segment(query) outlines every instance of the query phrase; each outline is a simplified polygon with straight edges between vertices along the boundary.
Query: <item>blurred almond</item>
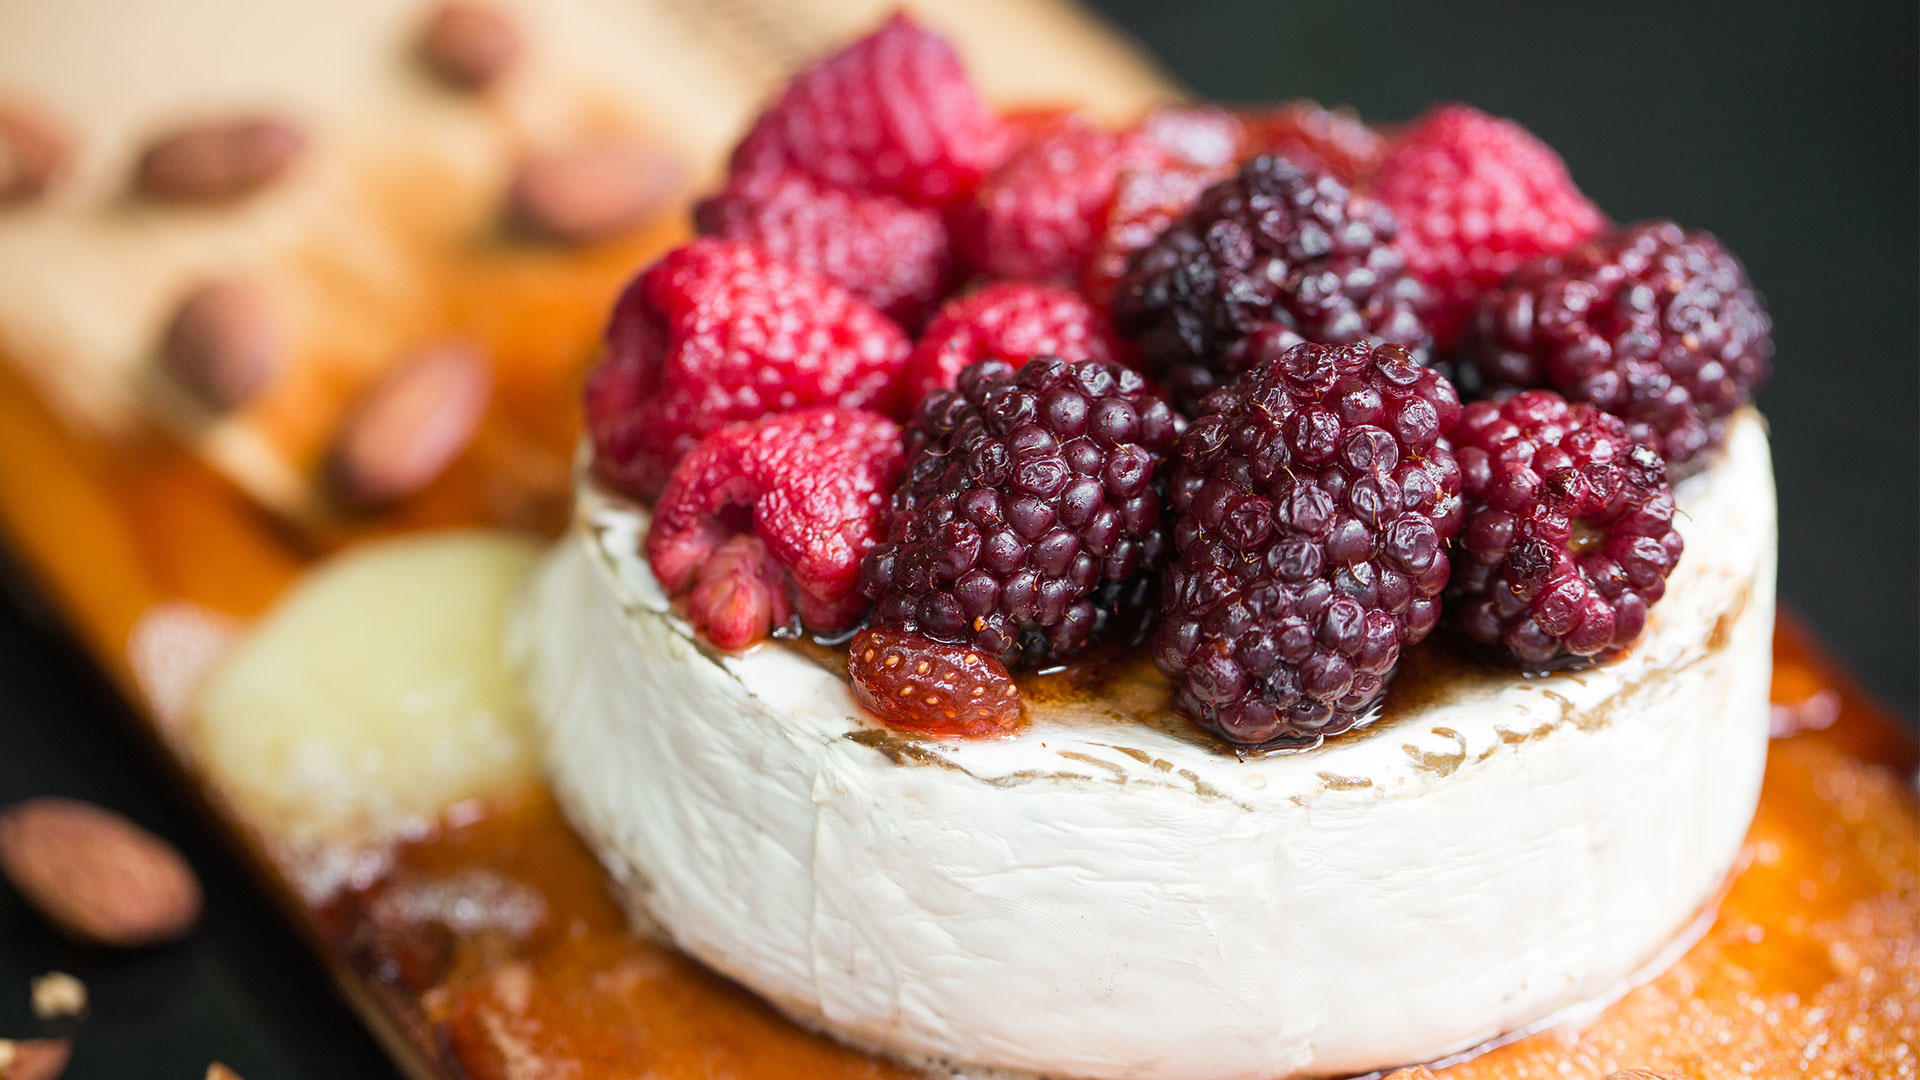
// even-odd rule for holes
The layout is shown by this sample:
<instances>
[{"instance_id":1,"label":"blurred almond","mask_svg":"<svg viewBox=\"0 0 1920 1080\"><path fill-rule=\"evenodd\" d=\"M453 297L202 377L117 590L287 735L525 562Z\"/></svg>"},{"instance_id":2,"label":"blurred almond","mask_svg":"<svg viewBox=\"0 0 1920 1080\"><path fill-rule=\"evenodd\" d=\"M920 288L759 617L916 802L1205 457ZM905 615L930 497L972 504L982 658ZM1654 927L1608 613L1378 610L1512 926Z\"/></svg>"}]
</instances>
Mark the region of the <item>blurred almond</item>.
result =
<instances>
[{"instance_id":1,"label":"blurred almond","mask_svg":"<svg viewBox=\"0 0 1920 1080\"><path fill-rule=\"evenodd\" d=\"M259 289L244 280L228 279L204 283L186 297L166 330L160 355L168 370L206 403L222 410L233 408L250 399L271 380L280 360L281 344L270 306Z\"/></svg>"},{"instance_id":2,"label":"blurred almond","mask_svg":"<svg viewBox=\"0 0 1920 1080\"><path fill-rule=\"evenodd\" d=\"M88 993L85 985L79 978L64 972L52 971L32 979L30 983L30 1008L36 1019L45 1020L65 1019L80 1016L87 1011Z\"/></svg>"},{"instance_id":3,"label":"blurred almond","mask_svg":"<svg viewBox=\"0 0 1920 1080\"><path fill-rule=\"evenodd\" d=\"M160 136L147 147L137 166L136 187L143 195L163 201L220 202L249 194L283 175L305 147L306 136L300 128L287 121L271 117L248 117L184 127Z\"/></svg>"},{"instance_id":4,"label":"blurred almond","mask_svg":"<svg viewBox=\"0 0 1920 1080\"><path fill-rule=\"evenodd\" d=\"M513 65L522 50L523 39L517 22L495 7L469 0L452 0L439 6L425 25L420 44L422 57L434 74L453 87L474 92L490 86Z\"/></svg>"},{"instance_id":5,"label":"blurred almond","mask_svg":"<svg viewBox=\"0 0 1920 1080\"><path fill-rule=\"evenodd\" d=\"M544 153L522 162L509 192L509 214L515 225L536 237L576 245L607 239L640 224L661 211L679 183L679 170L671 161L645 147L629 142L590 142Z\"/></svg>"},{"instance_id":6,"label":"blurred almond","mask_svg":"<svg viewBox=\"0 0 1920 1080\"><path fill-rule=\"evenodd\" d=\"M34 1039L14 1041L0 1039L0 1080L54 1080L64 1072L71 1053L70 1041L62 1039Z\"/></svg>"},{"instance_id":7,"label":"blurred almond","mask_svg":"<svg viewBox=\"0 0 1920 1080\"><path fill-rule=\"evenodd\" d=\"M44 195L66 166L71 152L67 141L49 119L20 105L0 103L0 206L34 200Z\"/></svg>"},{"instance_id":8,"label":"blurred almond","mask_svg":"<svg viewBox=\"0 0 1920 1080\"><path fill-rule=\"evenodd\" d=\"M184 859L165 841L111 811L77 800L46 796L21 803L0 814L0 869L25 899L49 921L73 937L98 944L133 947L175 940L186 933L199 915L202 899L199 883Z\"/></svg>"},{"instance_id":9,"label":"blurred almond","mask_svg":"<svg viewBox=\"0 0 1920 1080\"><path fill-rule=\"evenodd\" d=\"M203 1080L242 1080L235 1071L221 1063L215 1062L210 1065Z\"/></svg>"},{"instance_id":10,"label":"blurred almond","mask_svg":"<svg viewBox=\"0 0 1920 1080\"><path fill-rule=\"evenodd\" d=\"M487 408L492 376L484 353L465 342L448 342L418 352L366 392L340 428L328 463L335 492L346 504L363 509L382 507L417 491L439 476L468 444Z\"/></svg>"}]
</instances>

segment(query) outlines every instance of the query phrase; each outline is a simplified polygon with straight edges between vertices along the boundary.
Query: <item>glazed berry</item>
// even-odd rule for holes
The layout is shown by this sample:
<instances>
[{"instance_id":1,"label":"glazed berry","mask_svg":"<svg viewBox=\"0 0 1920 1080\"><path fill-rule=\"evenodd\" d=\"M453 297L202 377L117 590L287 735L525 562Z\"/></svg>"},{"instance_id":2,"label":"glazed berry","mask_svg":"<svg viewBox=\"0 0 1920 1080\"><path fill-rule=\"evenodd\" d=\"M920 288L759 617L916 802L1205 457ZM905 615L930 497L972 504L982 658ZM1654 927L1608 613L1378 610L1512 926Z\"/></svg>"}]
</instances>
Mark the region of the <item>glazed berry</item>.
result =
<instances>
[{"instance_id":1,"label":"glazed berry","mask_svg":"<svg viewBox=\"0 0 1920 1080\"><path fill-rule=\"evenodd\" d=\"M1441 436L1461 413L1452 385L1399 346L1301 344L1262 359L1232 387L1217 393L1179 441L1168 491L1177 554L1168 573L1151 658L1174 683L1176 707L1201 727L1243 748L1305 748L1351 728L1380 696L1404 646L1423 640L1436 623L1449 570L1445 548L1460 526L1459 471Z\"/></svg>"},{"instance_id":2,"label":"glazed berry","mask_svg":"<svg viewBox=\"0 0 1920 1080\"><path fill-rule=\"evenodd\" d=\"M978 95L950 44L905 15L896 15L876 31L802 72L758 119L732 158L734 175L758 174L784 165L797 168L830 185L855 190L889 193L916 203L946 208L965 198L1005 150L1002 125Z\"/></svg>"},{"instance_id":3,"label":"glazed berry","mask_svg":"<svg viewBox=\"0 0 1920 1080\"><path fill-rule=\"evenodd\" d=\"M717 646L738 651L773 632L792 629L795 621L808 630L830 634L856 624L867 608L858 591L860 561L880 535L885 500L899 479L904 457L900 426L883 416L862 410L827 407L801 410L728 425L707 436L676 466L656 508L646 539L646 552L654 573L670 596L688 595L689 619Z\"/></svg>"},{"instance_id":4,"label":"glazed berry","mask_svg":"<svg viewBox=\"0 0 1920 1080\"><path fill-rule=\"evenodd\" d=\"M1489 386L1551 387L1572 400L1590 402L1626 421L1631 439L1650 444L1663 456L1674 479L1697 471L1724 439L1726 419L1747 401L1768 373L1773 353L1769 318L1740 261L1711 235L1661 220L1617 229L1561 256L1539 260L1516 271L1500 290L1482 299L1467 353Z\"/></svg>"},{"instance_id":5,"label":"glazed berry","mask_svg":"<svg viewBox=\"0 0 1920 1080\"><path fill-rule=\"evenodd\" d=\"M1304 101L1237 113L1212 105L1169 106L1151 111L1135 129L1161 148L1165 162L1137 165L1121 171L1102 219L1099 236L1083 264L1081 288L1096 305L1106 307L1132 256L1190 210L1207 188L1228 177L1239 163L1264 152L1284 157L1303 169L1328 171L1350 186L1378 166L1380 139L1348 110L1328 111L1312 102Z\"/></svg>"},{"instance_id":6,"label":"glazed berry","mask_svg":"<svg viewBox=\"0 0 1920 1080\"><path fill-rule=\"evenodd\" d=\"M1649 446L1633 441L1621 420L1585 403L1572 404L1550 391L1529 390L1500 401L1470 404L1452 434L1467 512L1453 558L1451 617L1459 632L1474 642L1501 649L1524 665L1541 668L1570 656L1606 658L1629 647L1643 631L1648 609L1660 596L1684 545L1674 526L1674 500L1661 459Z\"/></svg>"},{"instance_id":7,"label":"glazed berry","mask_svg":"<svg viewBox=\"0 0 1920 1080\"><path fill-rule=\"evenodd\" d=\"M1349 108L1329 109L1307 99L1259 109L1243 111L1239 116L1247 131L1242 158L1266 153L1285 158L1303 170L1329 173L1350 187L1365 185L1381 165L1384 141Z\"/></svg>"},{"instance_id":8,"label":"glazed berry","mask_svg":"<svg viewBox=\"0 0 1920 1080\"><path fill-rule=\"evenodd\" d=\"M1178 419L1134 371L1108 363L1037 358L1019 369L992 359L963 370L957 388L928 395L908 436L908 469L890 504L886 539L869 553L862 569L862 588L875 602L873 623L975 648L1009 662L1036 664L1073 655L1122 615L1142 613L1141 586L1162 558L1160 464L1177 434Z\"/></svg>"},{"instance_id":9,"label":"glazed berry","mask_svg":"<svg viewBox=\"0 0 1920 1080\"><path fill-rule=\"evenodd\" d=\"M1421 314L1426 295L1417 280L1405 272L1402 255L1391 243L1397 227L1391 214L1367 197L1355 195L1331 175L1305 173L1284 159L1262 155L1242 166L1237 175L1207 190L1193 209L1135 257L1112 299L1116 327L1139 341L1146 373L1164 380L1179 405L1189 409L1251 365L1248 341L1263 327L1276 331L1290 344L1301 340L1330 344L1369 341L1405 345L1417 362L1424 359L1427 332Z\"/></svg>"},{"instance_id":10,"label":"glazed berry","mask_svg":"<svg viewBox=\"0 0 1920 1080\"><path fill-rule=\"evenodd\" d=\"M1024 711L1019 691L1003 662L966 646L940 642L915 634L876 626L859 632L850 645L848 669L855 699L889 725L925 735L977 737L1005 734L1017 727Z\"/></svg>"},{"instance_id":11,"label":"glazed berry","mask_svg":"<svg viewBox=\"0 0 1920 1080\"><path fill-rule=\"evenodd\" d=\"M1101 223L1101 230L1084 262L1080 287L1091 302L1103 309L1110 308L1117 285L1125 275L1134 254L1151 244L1173 223L1190 211L1205 190L1231 175L1232 165L1179 164L1125 171L1118 177Z\"/></svg>"},{"instance_id":12,"label":"glazed berry","mask_svg":"<svg viewBox=\"0 0 1920 1080\"><path fill-rule=\"evenodd\" d=\"M1111 133L1080 114L1068 113L1050 120L1023 136L1006 160L986 176L962 210L956 228L961 246L973 268L995 277L1071 286L1094 247L1119 175L1126 169L1158 164L1166 155L1150 140L1134 132Z\"/></svg>"},{"instance_id":13,"label":"glazed berry","mask_svg":"<svg viewBox=\"0 0 1920 1080\"><path fill-rule=\"evenodd\" d=\"M934 390L952 388L960 371L982 359L997 358L1016 368L1035 356L1106 361L1112 359L1113 347L1103 321L1084 298L1068 290L1022 282L1000 282L949 302L927 327L908 360L906 381L909 400L917 403Z\"/></svg>"},{"instance_id":14,"label":"glazed berry","mask_svg":"<svg viewBox=\"0 0 1920 1080\"><path fill-rule=\"evenodd\" d=\"M900 379L911 345L898 326L838 285L788 266L746 244L704 238L674 251L638 276L619 299L608 326L603 358L585 382L585 411L599 475L613 487L644 500L658 494L675 463L708 433L728 422L814 405L862 407L893 415L901 406Z\"/></svg>"},{"instance_id":15,"label":"glazed berry","mask_svg":"<svg viewBox=\"0 0 1920 1080\"><path fill-rule=\"evenodd\" d=\"M1374 196L1392 210L1402 226L1396 242L1405 253L1409 268L1427 284L1433 300L1427 317L1438 349L1455 347L1478 299L1521 265L1537 257L1558 254L1591 238L1606 225L1602 213L1576 188L1558 154L1517 124L1459 104L1433 107L1397 139L1381 163L1370 188Z\"/></svg>"},{"instance_id":16,"label":"glazed berry","mask_svg":"<svg viewBox=\"0 0 1920 1080\"><path fill-rule=\"evenodd\" d=\"M784 169L732 177L720 193L701 202L694 212L701 233L749 243L796 268L836 282L904 326L918 328L955 283L955 271L946 219L937 209L910 203L891 195L833 188L798 170Z\"/></svg>"}]
</instances>

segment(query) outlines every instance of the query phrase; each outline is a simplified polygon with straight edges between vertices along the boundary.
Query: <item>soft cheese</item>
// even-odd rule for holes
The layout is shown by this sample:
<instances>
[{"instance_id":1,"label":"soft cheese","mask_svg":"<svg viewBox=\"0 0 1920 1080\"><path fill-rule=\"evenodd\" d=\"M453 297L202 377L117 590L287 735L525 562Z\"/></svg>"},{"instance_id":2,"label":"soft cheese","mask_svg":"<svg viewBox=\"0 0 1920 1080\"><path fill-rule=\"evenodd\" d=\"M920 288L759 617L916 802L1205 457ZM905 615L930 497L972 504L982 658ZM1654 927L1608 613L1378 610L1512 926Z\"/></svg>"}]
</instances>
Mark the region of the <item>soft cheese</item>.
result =
<instances>
[{"instance_id":1,"label":"soft cheese","mask_svg":"<svg viewBox=\"0 0 1920 1080\"><path fill-rule=\"evenodd\" d=\"M1165 684L1139 671L1108 681L1097 698L1030 697L1031 726L1009 741L953 742L907 739L865 718L836 672L796 648L770 644L736 657L707 649L670 609L639 551L644 512L584 489L574 532L548 560L525 596L508 645L544 727L549 769L558 793L633 905L682 947L804 1021L898 1056L1060 1076L1196 1080L1341 1074L1439 1058L1613 994L1695 922L1733 864L1756 799L1766 750L1775 541L1774 493L1763 423L1747 414L1733 427L1724 460L1678 492L1687 549L1632 655L1608 667L1537 678L1465 670L1432 679L1410 662L1372 726L1311 753L1243 760L1169 716Z\"/></svg>"}]
</instances>

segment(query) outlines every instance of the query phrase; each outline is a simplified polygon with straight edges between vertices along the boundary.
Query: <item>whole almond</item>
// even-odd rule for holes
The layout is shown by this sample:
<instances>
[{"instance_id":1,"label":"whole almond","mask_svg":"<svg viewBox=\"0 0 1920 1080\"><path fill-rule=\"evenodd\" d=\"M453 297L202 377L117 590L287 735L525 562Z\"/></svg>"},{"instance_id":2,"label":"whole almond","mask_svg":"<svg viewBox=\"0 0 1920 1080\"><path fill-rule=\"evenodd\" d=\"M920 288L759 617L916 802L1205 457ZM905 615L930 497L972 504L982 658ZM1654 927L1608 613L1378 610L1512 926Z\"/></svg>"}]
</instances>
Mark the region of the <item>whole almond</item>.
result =
<instances>
[{"instance_id":1,"label":"whole almond","mask_svg":"<svg viewBox=\"0 0 1920 1080\"><path fill-rule=\"evenodd\" d=\"M78 978L65 972L52 971L30 980L30 1009L37 1020L52 1020L76 1017L87 1012L88 992L85 984Z\"/></svg>"},{"instance_id":2,"label":"whole almond","mask_svg":"<svg viewBox=\"0 0 1920 1080\"><path fill-rule=\"evenodd\" d=\"M202 900L199 882L181 855L163 840L111 811L77 800L46 796L21 803L0 814L0 870L42 916L72 937L99 944L129 947L168 942L185 934L198 917Z\"/></svg>"},{"instance_id":3,"label":"whole almond","mask_svg":"<svg viewBox=\"0 0 1920 1080\"><path fill-rule=\"evenodd\" d=\"M44 195L65 167L70 155L67 141L48 119L20 105L0 104L0 206L31 201Z\"/></svg>"},{"instance_id":4,"label":"whole almond","mask_svg":"<svg viewBox=\"0 0 1920 1080\"><path fill-rule=\"evenodd\" d=\"M62 1039L31 1039L15 1041L0 1040L0 1080L56 1080L64 1071L71 1053L70 1041Z\"/></svg>"},{"instance_id":5,"label":"whole almond","mask_svg":"<svg viewBox=\"0 0 1920 1080\"><path fill-rule=\"evenodd\" d=\"M437 77L459 90L480 91L491 85L511 67L522 51L523 41L518 24L497 8L470 0L452 0L441 5L430 17L423 30L420 45L422 58Z\"/></svg>"},{"instance_id":6,"label":"whole almond","mask_svg":"<svg viewBox=\"0 0 1920 1080\"><path fill-rule=\"evenodd\" d=\"M466 447L486 410L491 388L491 373L484 353L470 343L448 342L419 351L366 392L346 418L334 442L329 464L334 490L343 502L360 509L376 509L411 494L433 481Z\"/></svg>"},{"instance_id":7,"label":"whole almond","mask_svg":"<svg viewBox=\"0 0 1920 1080\"><path fill-rule=\"evenodd\" d=\"M678 184L679 170L667 158L635 143L604 141L585 143L533 156L520 165L509 192L509 215L517 227L540 238L573 245L606 239L634 227L660 211Z\"/></svg>"},{"instance_id":8,"label":"whole almond","mask_svg":"<svg viewBox=\"0 0 1920 1080\"><path fill-rule=\"evenodd\" d=\"M187 295L168 326L162 342L161 359L169 371L206 403L224 411L249 400L268 383L278 366L281 352L280 336L269 303L259 289L243 279L223 279L203 283Z\"/></svg>"},{"instance_id":9,"label":"whole almond","mask_svg":"<svg viewBox=\"0 0 1920 1080\"><path fill-rule=\"evenodd\" d=\"M136 187L143 194L156 200L184 202L218 202L234 199L260 189L285 173L306 145L305 132L288 121L270 117L248 117L189 126L165 134L150 143L137 166Z\"/></svg>"}]
</instances>

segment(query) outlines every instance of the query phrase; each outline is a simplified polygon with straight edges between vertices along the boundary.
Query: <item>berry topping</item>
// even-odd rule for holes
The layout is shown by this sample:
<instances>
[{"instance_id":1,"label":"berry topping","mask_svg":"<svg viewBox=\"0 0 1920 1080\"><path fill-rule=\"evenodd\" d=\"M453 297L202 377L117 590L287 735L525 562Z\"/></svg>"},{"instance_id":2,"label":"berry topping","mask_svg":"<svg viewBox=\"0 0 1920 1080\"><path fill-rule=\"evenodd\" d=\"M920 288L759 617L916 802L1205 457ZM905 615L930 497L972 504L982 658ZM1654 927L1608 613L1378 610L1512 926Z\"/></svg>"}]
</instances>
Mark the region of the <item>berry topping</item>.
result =
<instances>
[{"instance_id":1,"label":"berry topping","mask_svg":"<svg viewBox=\"0 0 1920 1080\"><path fill-rule=\"evenodd\" d=\"M1004 154L1004 132L999 121L979 97L949 42L904 15L896 15L879 29L801 73L758 119L734 154L731 168L736 175L760 173L784 165L803 170L832 186L893 194L917 203L947 207L968 196L983 173Z\"/></svg>"},{"instance_id":2,"label":"berry topping","mask_svg":"<svg viewBox=\"0 0 1920 1080\"><path fill-rule=\"evenodd\" d=\"M1482 299L1467 350L1489 386L1549 386L1575 401L1587 401L1625 420L1630 438L1654 446L1676 479L1698 470L1724 438L1726 419L1747 401L1768 372L1772 355L1769 318L1740 261L1709 233L1683 230L1671 222L1650 222L1617 229L1561 256L1539 260L1516 271L1498 291Z\"/></svg>"},{"instance_id":3,"label":"berry topping","mask_svg":"<svg viewBox=\"0 0 1920 1080\"><path fill-rule=\"evenodd\" d=\"M896 325L839 286L798 270L742 243L703 238L675 251L639 275L618 300L607 331L604 356L585 384L585 412L600 475L615 488L645 499L659 493L675 463L705 435L728 422L814 405L836 405L896 413L900 399L899 377L911 345Z\"/></svg>"},{"instance_id":4,"label":"berry topping","mask_svg":"<svg viewBox=\"0 0 1920 1080\"><path fill-rule=\"evenodd\" d=\"M1116 327L1139 342L1149 375L1164 378L1178 403L1189 409L1252 363L1248 341L1262 328L1272 329L1286 344L1308 341L1331 344L1373 341L1406 345L1417 362L1423 359L1427 333L1421 316L1426 294L1416 279L1405 273L1402 256L1391 243L1396 227L1392 215L1367 197L1355 195L1331 175L1305 173L1283 159L1262 155L1245 164L1236 176L1207 189L1194 209L1136 256L1112 298Z\"/></svg>"},{"instance_id":5,"label":"berry topping","mask_svg":"<svg viewBox=\"0 0 1920 1080\"><path fill-rule=\"evenodd\" d=\"M880 535L885 498L898 481L904 457L900 428L889 419L863 410L826 407L790 412L725 426L704 438L675 468L656 509L646 540L646 553L657 578L670 595L689 594L689 618L720 648L743 649L773 631L790 629L794 614L807 629L828 633L852 626L866 610L858 589L860 561Z\"/></svg>"},{"instance_id":6,"label":"berry topping","mask_svg":"<svg viewBox=\"0 0 1920 1080\"><path fill-rule=\"evenodd\" d=\"M1003 662L966 646L938 642L920 635L876 626L858 633L850 647L848 671L856 699L889 725L926 735L979 736L1005 734L1016 728L1024 711L1017 687Z\"/></svg>"},{"instance_id":7,"label":"berry topping","mask_svg":"<svg viewBox=\"0 0 1920 1080\"><path fill-rule=\"evenodd\" d=\"M955 282L955 274L947 227L940 211L888 195L833 188L796 169L782 169L731 178L723 191L697 205L694 216L701 233L751 243L776 259L837 283L906 327L918 327Z\"/></svg>"},{"instance_id":8,"label":"berry topping","mask_svg":"<svg viewBox=\"0 0 1920 1080\"><path fill-rule=\"evenodd\" d=\"M1349 185L1369 174L1379 161L1379 137L1348 110L1330 111L1303 101L1239 115L1214 105L1169 106L1151 111L1136 130L1161 149L1162 162L1131 167L1120 172L1100 223L1100 234L1084 262L1081 286L1096 305L1107 305L1133 254L1155 239L1174 221L1188 212L1206 189L1230 175L1237 164L1260 153L1274 153L1307 170L1325 170Z\"/></svg>"},{"instance_id":9,"label":"berry topping","mask_svg":"<svg viewBox=\"0 0 1920 1080\"><path fill-rule=\"evenodd\" d=\"M1396 243L1406 255L1408 267L1428 286L1433 300L1427 317L1439 349L1451 349L1457 342L1479 296L1498 285L1512 270L1536 257L1557 254L1591 238L1605 226L1604 216L1574 185L1559 155L1515 122L1490 116L1464 105L1444 105L1428 111L1393 144L1372 181L1371 192L1397 216L1401 227Z\"/></svg>"},{"instance_id":10,"label":"berry topping","mask_svg":"<svg viewBox=\"0 0 1920 1080\"><path fill-rule=\"evenodd\" d=\"M1036 355L1105 361L1111 359L1113 347L1098 315L1082 297L1065 289L1019 282L1000 282L949 302L928 326L908 360L906 382L908 399L917 403L934 390L952 388L961 369L989 357L1002 360L1017 368Z\"/></svg>"},{"instance_id":11,"label":"berry topping","mask_svg":"<svg viewBox=\"0 0 1920 1080\"><path fill-rule=\"evenodd\" d=\"M1161 524L1160 461L1173 444L1179 424L1170 407L1150 393L1140 375L1117 365L1038 358L1016 371L1008 363L988 359L961 372L958 389L936 391L924 400L909 439L908 468L890 507L886 539L869 553L862 569L862 589L876 601L873 623L977 648L990 655L1031 664L1064 658L1079 650L1122 614L1139 608L1144 576L1159 564L1165 545Z\"/></svg>"},{"instance_id":12,"label":"berry topping","mask_svg":"<svg viewBox=\"0 0 1920 1080\"><path fill-rule=\"evenodd\" d=\"M1157 239L1170 225L1191 210L1203 192L1232 173L1232 165L1172 164L1162 168L1148 168L1126 171L1118 177L1101 224L1101 231L1086 259L1080 283L1085 294L1093 303L1107 308L1134 254Z\"/></svg>"},{"instance_id":13,"label":"berry topping","mask_svg":"<svg viewBox=\"0 0 1920 1080\"><path fill-rule=\"evenodd\" d=\"M1097 239L1118 176L1125 169L1158 164L1166 154L1150 140L1135 133L1111 133L1079 114L1067 113L1047 121L1020 141L1006 160L984 179L960 214L957 236L972 265L991 276L1063 284L1073 284Z\"/></svg>"},{"instance_id":14,"label":"berry topping","mask_svg":"<svg viewBox=\"0 0 1920 1080\"><path fill-rule=\"evenodd\" d=\"M1434 369L1419 367L1403 346L1303 345L1265 357L1231 388L1217 393L1179 441L1168 491L1177 554L1169 572L1151 651L1155 664L1174 681L1176 706L1201 727L1245 748L1305 748L1349 729L1381 694L1404 646L1425 638L1437 621L1449 569L1445 547L1460 523L1459 472L1440 435L1461 413L1454 387Z\"/></svg>"},{"instance_id":15,"label":"berry topping","mask_svg":"<svg viewBox=\"0 0 1920 1080\"><path fill-rule=\"evenodd\" d=\"M1659 599L1684 544L1673 524L1674 502L1661 459L1650 447L1632 440L1622 421L1586 403L1572 404L1550 391L1532 390L1495 402L1471 404L1451 432L1467 511L1453 559L1451 620L1468 639L1502 649L1527 666L1543 666L1568 656L1605 658L1633 644L1644 627L1648 607Z\"/></svg>"},{"instance_id":16,"label":"berry topping","mask_svg":"<svg viewBox=\"0 0 1920 1080\"><path fill-rule=\"evenodd\" d=\"M1382 139L1349 108L1328 109L1313 101L1301 100L1240 114L1247 131L1241 158L1263 153L1284 157L1303 170L1329 173L1350 187L1367 183L1382 162Z\"/></svg>"}]
</instances>

